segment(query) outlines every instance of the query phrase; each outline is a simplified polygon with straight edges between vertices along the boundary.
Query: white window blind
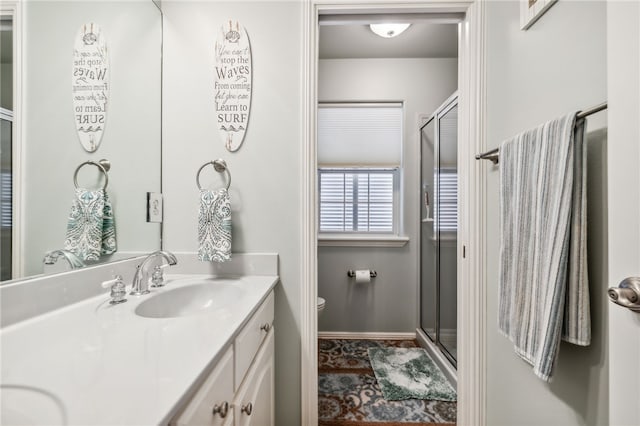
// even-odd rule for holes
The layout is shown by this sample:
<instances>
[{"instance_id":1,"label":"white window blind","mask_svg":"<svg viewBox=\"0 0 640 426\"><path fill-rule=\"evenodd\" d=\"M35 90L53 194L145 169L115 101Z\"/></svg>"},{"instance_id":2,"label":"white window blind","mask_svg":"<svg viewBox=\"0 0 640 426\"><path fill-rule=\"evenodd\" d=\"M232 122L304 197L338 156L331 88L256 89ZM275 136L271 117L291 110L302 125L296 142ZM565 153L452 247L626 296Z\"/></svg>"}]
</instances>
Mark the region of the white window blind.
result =
<instances>
[{"instance_id":1,"label":"white window blind","mask_svg":"<svg viewBox=\"0 0 640 426\"><path fill-rule=\"evenodd\" d=\"M12 227L12 176L10 172L0 172L0 227L3 229L8 229Z\"/></svg>"},{"instance_id":2,"label":"white window blind","mask_svg":"<svg viewBox=\"0 0 640 426\"><path fill-rule=\"evenodd\" d=\"M336 233L349 232L396 233L395 209L397 194L396 187L398 183L398 169L326 169L320 168L319 173L320 214L320 232Z\"/></svg>"},{"instance_id":3,"label":"white window blind","mask_svg":"<svg viewBox=\"0 0 640 426\"><path fill-rule=\"evenodd\" d=\"M318 111L318 162L320 166L338 165L353 166L378 166L399 167L401 162L402 120L402 103L380 103L378 104L320 104Z\"/></svg>"},{"instance_id":4,"label":"white window blind","mask_svg":"<svg viewBox=\"0 0 640 426\"><path fill-rule=\"evenodd\" d=\"M320 104L318 111L319 217L319 231L325 233L398 233L400 164L402 148L402 123L403 115L401 103L377 103L373 104Z\"/></svg>"},{"instance_id":5,"label":"white window blind","mask_svg":"<svg viewBox=\"0 0 640 426\"><path fill-rule=\"evenodd\" d=\"M458 220L457 213L457 192L458 186L457 173L456 169L440 169L435 178L437 183L435 190L435 199L437 204L435 212L435 225L441 231L445 231L456 232Z\"/></svg>"}]
</instances>

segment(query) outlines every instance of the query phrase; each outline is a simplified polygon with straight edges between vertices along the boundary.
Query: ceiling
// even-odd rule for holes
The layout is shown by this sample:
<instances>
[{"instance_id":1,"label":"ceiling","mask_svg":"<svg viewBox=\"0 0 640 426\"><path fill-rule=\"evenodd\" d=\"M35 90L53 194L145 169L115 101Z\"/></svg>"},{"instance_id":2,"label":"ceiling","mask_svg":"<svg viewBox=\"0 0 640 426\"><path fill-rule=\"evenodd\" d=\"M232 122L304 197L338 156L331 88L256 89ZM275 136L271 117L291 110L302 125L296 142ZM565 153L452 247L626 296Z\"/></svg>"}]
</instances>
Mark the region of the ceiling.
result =
<instances>
[{"instance_id":1,"label":"ceiling","mask_svg":"<svg viewBox=\"0 0 640 426\"><path fill-rule=\"evenodd\" d=\"M320 25L319 55L320 59L371 58L454 58L458 56L457 47L458 41L457 24L431 23L414 23L406 31L394 38L383 38L374 34L367 24L359 24L333 25Z\"/></svg>"}]
</instances>

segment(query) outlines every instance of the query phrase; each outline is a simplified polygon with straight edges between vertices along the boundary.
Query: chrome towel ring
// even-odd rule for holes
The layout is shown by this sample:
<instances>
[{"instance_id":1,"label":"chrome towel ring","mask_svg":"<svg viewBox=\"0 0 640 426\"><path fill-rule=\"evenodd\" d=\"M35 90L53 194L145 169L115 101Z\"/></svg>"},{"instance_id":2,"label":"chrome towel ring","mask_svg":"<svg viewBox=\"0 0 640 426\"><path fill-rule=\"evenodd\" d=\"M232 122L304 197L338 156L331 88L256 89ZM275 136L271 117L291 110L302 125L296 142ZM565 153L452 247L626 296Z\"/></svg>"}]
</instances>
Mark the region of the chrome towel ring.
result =
<instances>
[{"instance_id":1,"label":"chrome towel ring","mask_svg":"<svg viewBox=\"0 0 640 426\"><path fill-rule=\"evenodd\" d=\"M196 181L198 189L202 190L200 179L200 173L205 167L209 165L213 165L214 169L219 173L226 172L228 181L227 183L226 190L228 190L230 186L231 182L231 176L226 163L224 159L216 159L218 160L211 161L206 163L199 168L196 177Z\"/></svg>"},{"instance_id":2,"label":"chrome towel ring","mask_svg":"<svg viewBox=\"0 0 640 426\"><path fill-rule=\"evenodd\" d=\"M106 190L109 180L107 171L108 172L111 166L110 161L102 158L99 162L90 161L86 161L80 164L76 169L74 175L74 184L76 189L78 189L78 185L77 178L78 173L81 168L86 165L93 165L97 167L103 174L105 178L105 182L102 190Z\"/></svg>"}]
</instances>

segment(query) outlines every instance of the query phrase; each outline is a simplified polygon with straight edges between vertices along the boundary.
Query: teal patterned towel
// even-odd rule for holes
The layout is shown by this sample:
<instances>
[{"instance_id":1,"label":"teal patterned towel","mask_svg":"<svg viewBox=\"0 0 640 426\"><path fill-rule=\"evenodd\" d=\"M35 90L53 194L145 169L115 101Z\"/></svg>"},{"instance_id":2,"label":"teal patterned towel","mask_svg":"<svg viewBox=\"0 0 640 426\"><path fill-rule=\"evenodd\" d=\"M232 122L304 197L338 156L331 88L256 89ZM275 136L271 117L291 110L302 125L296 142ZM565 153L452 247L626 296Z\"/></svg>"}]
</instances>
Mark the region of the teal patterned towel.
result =
<instances>
[{"instance_id":1,"label":"teal patterned towel","mask_svg":"<svg viewBox=\"0 0 640 426\"><path fill-rule=\"evenodd\" d=\"M202 189L200 193L200 204L199 213L198 236L199 243L198 256L199 260L206 261L224 262L231 259L231 213L230 198L227 190L225 189L214 191Z\"/></svg>"},{"instance_id":2,"label":"teal patterned towel","mask_svg":"<svg viewBox=\"0 0 640 426\"><path fill-rule=\"evenodd\" d=\"M77 188L69 217L64 248L74 253L83 260L99 260L100 256L114 253L117 249L115 227L112 206L104 189L92 190Z\"/></svg>"}]
</instances>

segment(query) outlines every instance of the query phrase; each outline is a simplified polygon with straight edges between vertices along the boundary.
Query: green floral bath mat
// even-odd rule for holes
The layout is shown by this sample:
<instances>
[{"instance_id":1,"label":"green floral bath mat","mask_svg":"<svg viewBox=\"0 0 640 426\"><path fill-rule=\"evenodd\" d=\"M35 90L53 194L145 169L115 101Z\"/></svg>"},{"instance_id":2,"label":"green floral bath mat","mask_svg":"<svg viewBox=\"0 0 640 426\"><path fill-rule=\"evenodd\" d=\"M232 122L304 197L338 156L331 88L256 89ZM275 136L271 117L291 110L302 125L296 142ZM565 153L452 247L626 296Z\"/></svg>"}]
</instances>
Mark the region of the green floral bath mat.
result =
<instances>
[{"instance_id":1,"label":"green floral bath mat","mask_svg":"<svg viewBox=\"0 0 640 426\"><path fill-rule=\"evenodd\" d=\"M407 348L388 347L384 348L369 348L368 353L372 367L385 399L390 401L397 400L415 399L449 401L456 401L457 397L456 392L423 348Z\"/></svg>"}]
</instances>

